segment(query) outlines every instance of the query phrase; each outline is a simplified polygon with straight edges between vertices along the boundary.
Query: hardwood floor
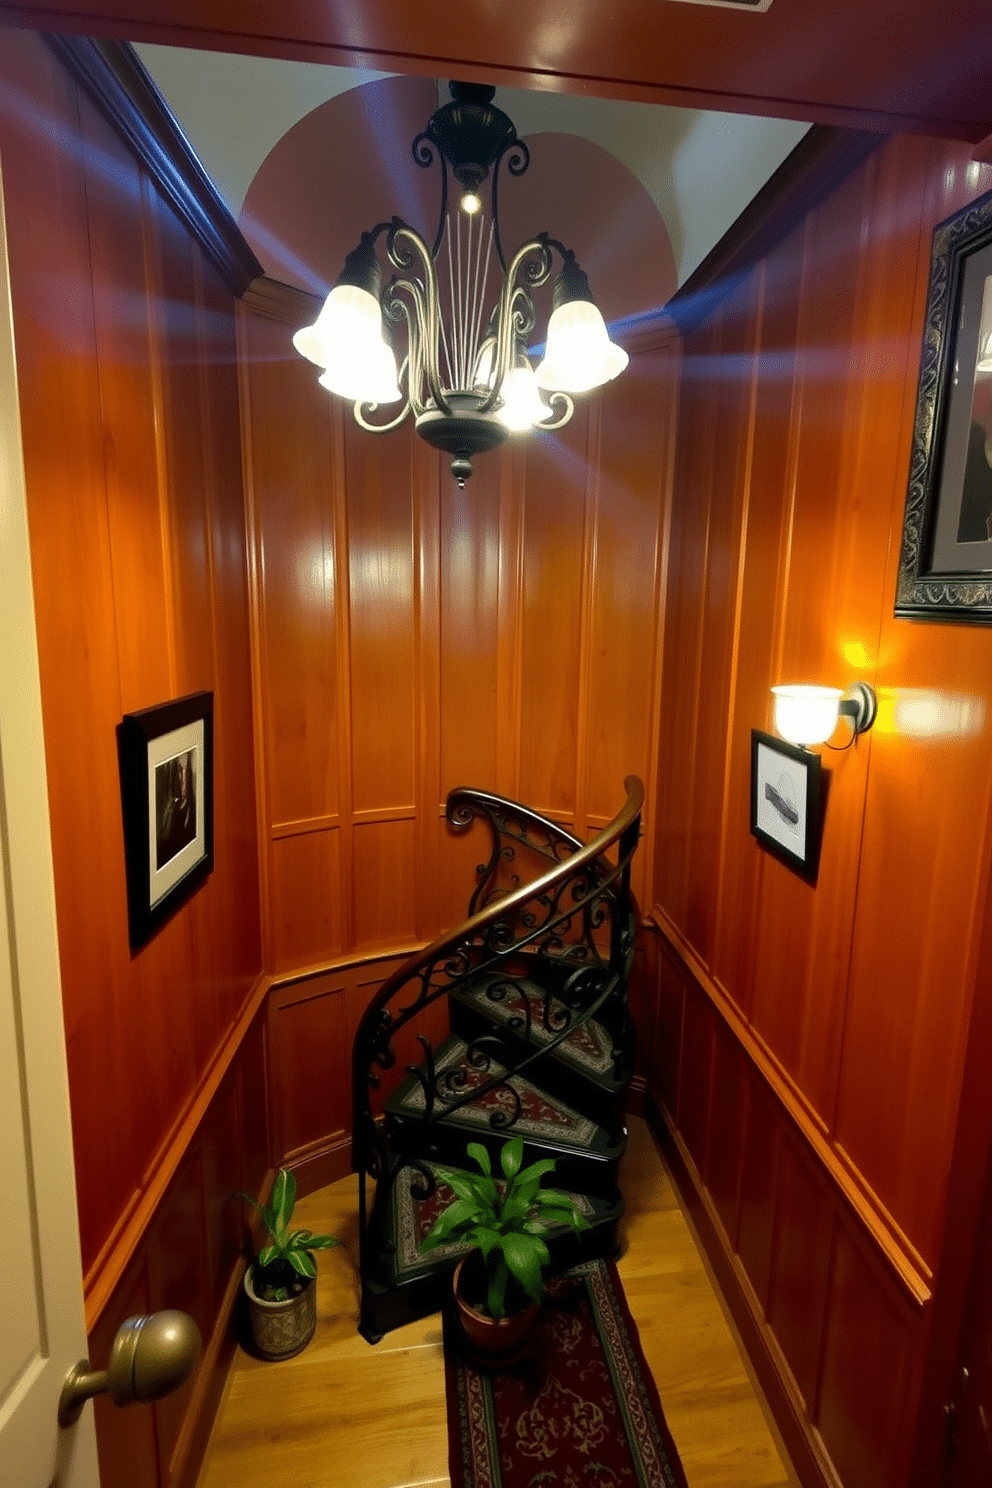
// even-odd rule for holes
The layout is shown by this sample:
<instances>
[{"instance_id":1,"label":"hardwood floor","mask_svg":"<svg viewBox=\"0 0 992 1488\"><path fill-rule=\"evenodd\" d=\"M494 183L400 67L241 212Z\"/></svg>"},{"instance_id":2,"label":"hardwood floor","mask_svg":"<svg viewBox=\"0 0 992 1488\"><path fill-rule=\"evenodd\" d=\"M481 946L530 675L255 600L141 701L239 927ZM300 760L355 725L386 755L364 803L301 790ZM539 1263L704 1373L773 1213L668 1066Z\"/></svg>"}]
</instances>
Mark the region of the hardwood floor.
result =
<instances>
[{"instance_id":1,"label":"hardwood floor","mask_svg":"<svg viewBox=\"0 0 992 1488\"><path fill-rule=\"evenodd\" d=\"M449 1484L440 1321L436 1316L392 1333L373 1349L357 1335L357 1282L349 1257L340 1248L319 1257L318 1326L313 1342L297 1359L264 1364L238 1349L197 1488L337 1488L360 1483L365 1488L443 1488ZM796 1488L798 1482L778 1443L688 1227L666 1169L644 1122L632 1118L621 1183L627 1201L623 1259L618 1263L627 1295L691 1488ZM330 1231L344 1239L352 1256L357 1252L357 1183L351 1176L299 1202L295 1219L315 1231Z\"/></svg>"}]
</instances>

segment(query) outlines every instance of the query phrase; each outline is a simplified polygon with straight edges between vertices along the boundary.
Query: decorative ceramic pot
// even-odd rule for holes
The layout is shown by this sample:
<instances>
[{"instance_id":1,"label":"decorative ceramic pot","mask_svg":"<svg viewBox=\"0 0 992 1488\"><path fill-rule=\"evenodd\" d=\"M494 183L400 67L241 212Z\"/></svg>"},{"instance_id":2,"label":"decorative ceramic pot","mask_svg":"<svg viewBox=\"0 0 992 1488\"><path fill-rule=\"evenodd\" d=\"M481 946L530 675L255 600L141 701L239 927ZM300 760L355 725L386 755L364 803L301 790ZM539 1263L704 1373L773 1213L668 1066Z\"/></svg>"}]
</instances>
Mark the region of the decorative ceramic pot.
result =
<instances>
[{"instance_id":1,"label":"decorative ceramic pot","mask_svg":"<svg viewBox=\"0 0 992 1488\"><path fill-rule=\"evenodd\" d=\"M459 1263L454 1274L454 1294L467 1347L474 1361L488 1368L497 1369L514 1365L524 1359L530 1344L530 1335L539 1311L538 1303L530 1302L524 1310L501 1319L493 1319L466 1301L461 1286L464 1268L474 1257L469 1256Z\"/></svg>"},{"instance_id":2,"label":"decorative ceramic pot","mask_svg":"<svg viewBox=\"0 0 992 1488\"><path fill-rule=\"evenodd\" d=\"M275 1360L288 1358L300 1352L312 1338L316 1325L316 1279L310 1279L299 1294L282 1301L269 1301L256 1295L253 1285L254 1264L246 1271L243 1284L247 1300L253 1340L258 1353L266 1359Z\"/></svg>"}]
</instances>

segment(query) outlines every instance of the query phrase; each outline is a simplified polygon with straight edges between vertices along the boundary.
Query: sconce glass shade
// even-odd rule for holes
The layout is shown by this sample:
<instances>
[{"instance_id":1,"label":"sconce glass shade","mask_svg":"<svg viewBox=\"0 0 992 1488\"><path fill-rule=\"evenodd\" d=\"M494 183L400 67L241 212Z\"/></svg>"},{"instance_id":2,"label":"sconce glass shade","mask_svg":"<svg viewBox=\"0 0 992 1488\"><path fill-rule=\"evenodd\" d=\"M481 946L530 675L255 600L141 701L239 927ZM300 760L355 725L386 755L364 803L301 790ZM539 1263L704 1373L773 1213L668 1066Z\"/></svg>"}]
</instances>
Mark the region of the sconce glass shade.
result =
<instances>
[{"instance_id":1,"label":"sconce glass shade","mask_svg":"<svg viewBox=\"0 0 992 1488\"><path fill-rule=\"evenodd\" d=\"M558 305L549 320L545 355L535 372L538 385L546 390L580 393L604 384L617 376L628 364L628 353L611 341L601 313L590 300L570 300Z\"/></svg>"},{"instance_id":2,"label":"sconce glass shade","mask_svg":"<svg viewBox=\"0 0 992 1488\"><path fill-rule=\"evenodd\" d=\"M830 738L837 724L841 699L843 695L842 689L811 685L773 686L775 728L782 737L795 744L805 746L823 743Z\"/></svg>"}]
</instances>

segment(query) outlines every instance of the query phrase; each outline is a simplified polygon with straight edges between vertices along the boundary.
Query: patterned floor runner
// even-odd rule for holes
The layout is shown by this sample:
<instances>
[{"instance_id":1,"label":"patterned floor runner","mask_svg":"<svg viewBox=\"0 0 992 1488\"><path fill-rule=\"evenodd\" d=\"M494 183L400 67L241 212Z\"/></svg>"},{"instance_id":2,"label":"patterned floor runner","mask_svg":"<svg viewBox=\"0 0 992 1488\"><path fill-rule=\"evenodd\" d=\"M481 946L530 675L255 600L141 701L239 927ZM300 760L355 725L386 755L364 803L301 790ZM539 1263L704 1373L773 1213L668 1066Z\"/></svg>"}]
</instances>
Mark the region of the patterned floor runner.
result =
<instances>
[{"instance_id":1,"label":"patterned floor runner","mask_svg":"<svg viewBox=\"0 0 992 1488\"><path fill-rule=\"evenodd\" d=\"M531 1357L523 1365L501 1374L490 1374L471 1365L462 1356L457 1322L446 1316L444 1323L449 1460L452 1488L688 1488L614 1263L596 1260L551 1284L549 1299L540 1316Z\"/></svg>"}]
</instances>

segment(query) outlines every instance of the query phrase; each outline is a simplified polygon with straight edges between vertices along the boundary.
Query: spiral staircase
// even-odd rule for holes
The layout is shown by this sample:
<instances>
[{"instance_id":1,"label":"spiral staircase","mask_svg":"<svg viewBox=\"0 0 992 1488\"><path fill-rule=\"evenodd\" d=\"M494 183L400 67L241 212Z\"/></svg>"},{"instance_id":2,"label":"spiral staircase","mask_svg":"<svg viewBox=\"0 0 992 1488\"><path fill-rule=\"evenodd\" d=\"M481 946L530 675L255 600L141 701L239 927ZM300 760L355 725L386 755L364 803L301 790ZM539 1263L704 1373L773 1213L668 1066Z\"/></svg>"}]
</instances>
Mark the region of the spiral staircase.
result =
<instances>
[{"instance_id":1,"label":"spiral staircase","mask_svg":"<svg viewBox=\"0 0 992 1488\"><path fill-rule=\"evenodd\" d=\"M556 1158L553 1185L571 1192L589 1228L548 1233L546 1239L556 1267L615 1253L623 1203L616 1178L625 1146L624 1102L633 1067L635 1035L626 997L636 931L636 908L630 889L630 864L639 836L644 787L633 775L625 780L626 802L611 823L587 844L520 804L480 790L456 789L447 798L446 819L453 834L463 834L479 823L489 839L464 922L413 956L386 981L362 1017L353 1046L353 1165L359 1176L361 1335L373 1343L389 1330L440 1309L450 1289L450 1276L465 1248L455 1244L420 1255L420 1243L440 1211L455 1198L445 1176L465 1165L467 1142L482 1142L494 1157L511 1133L524 1139L524 1162Z\"/></svg>"}]
</instances>

